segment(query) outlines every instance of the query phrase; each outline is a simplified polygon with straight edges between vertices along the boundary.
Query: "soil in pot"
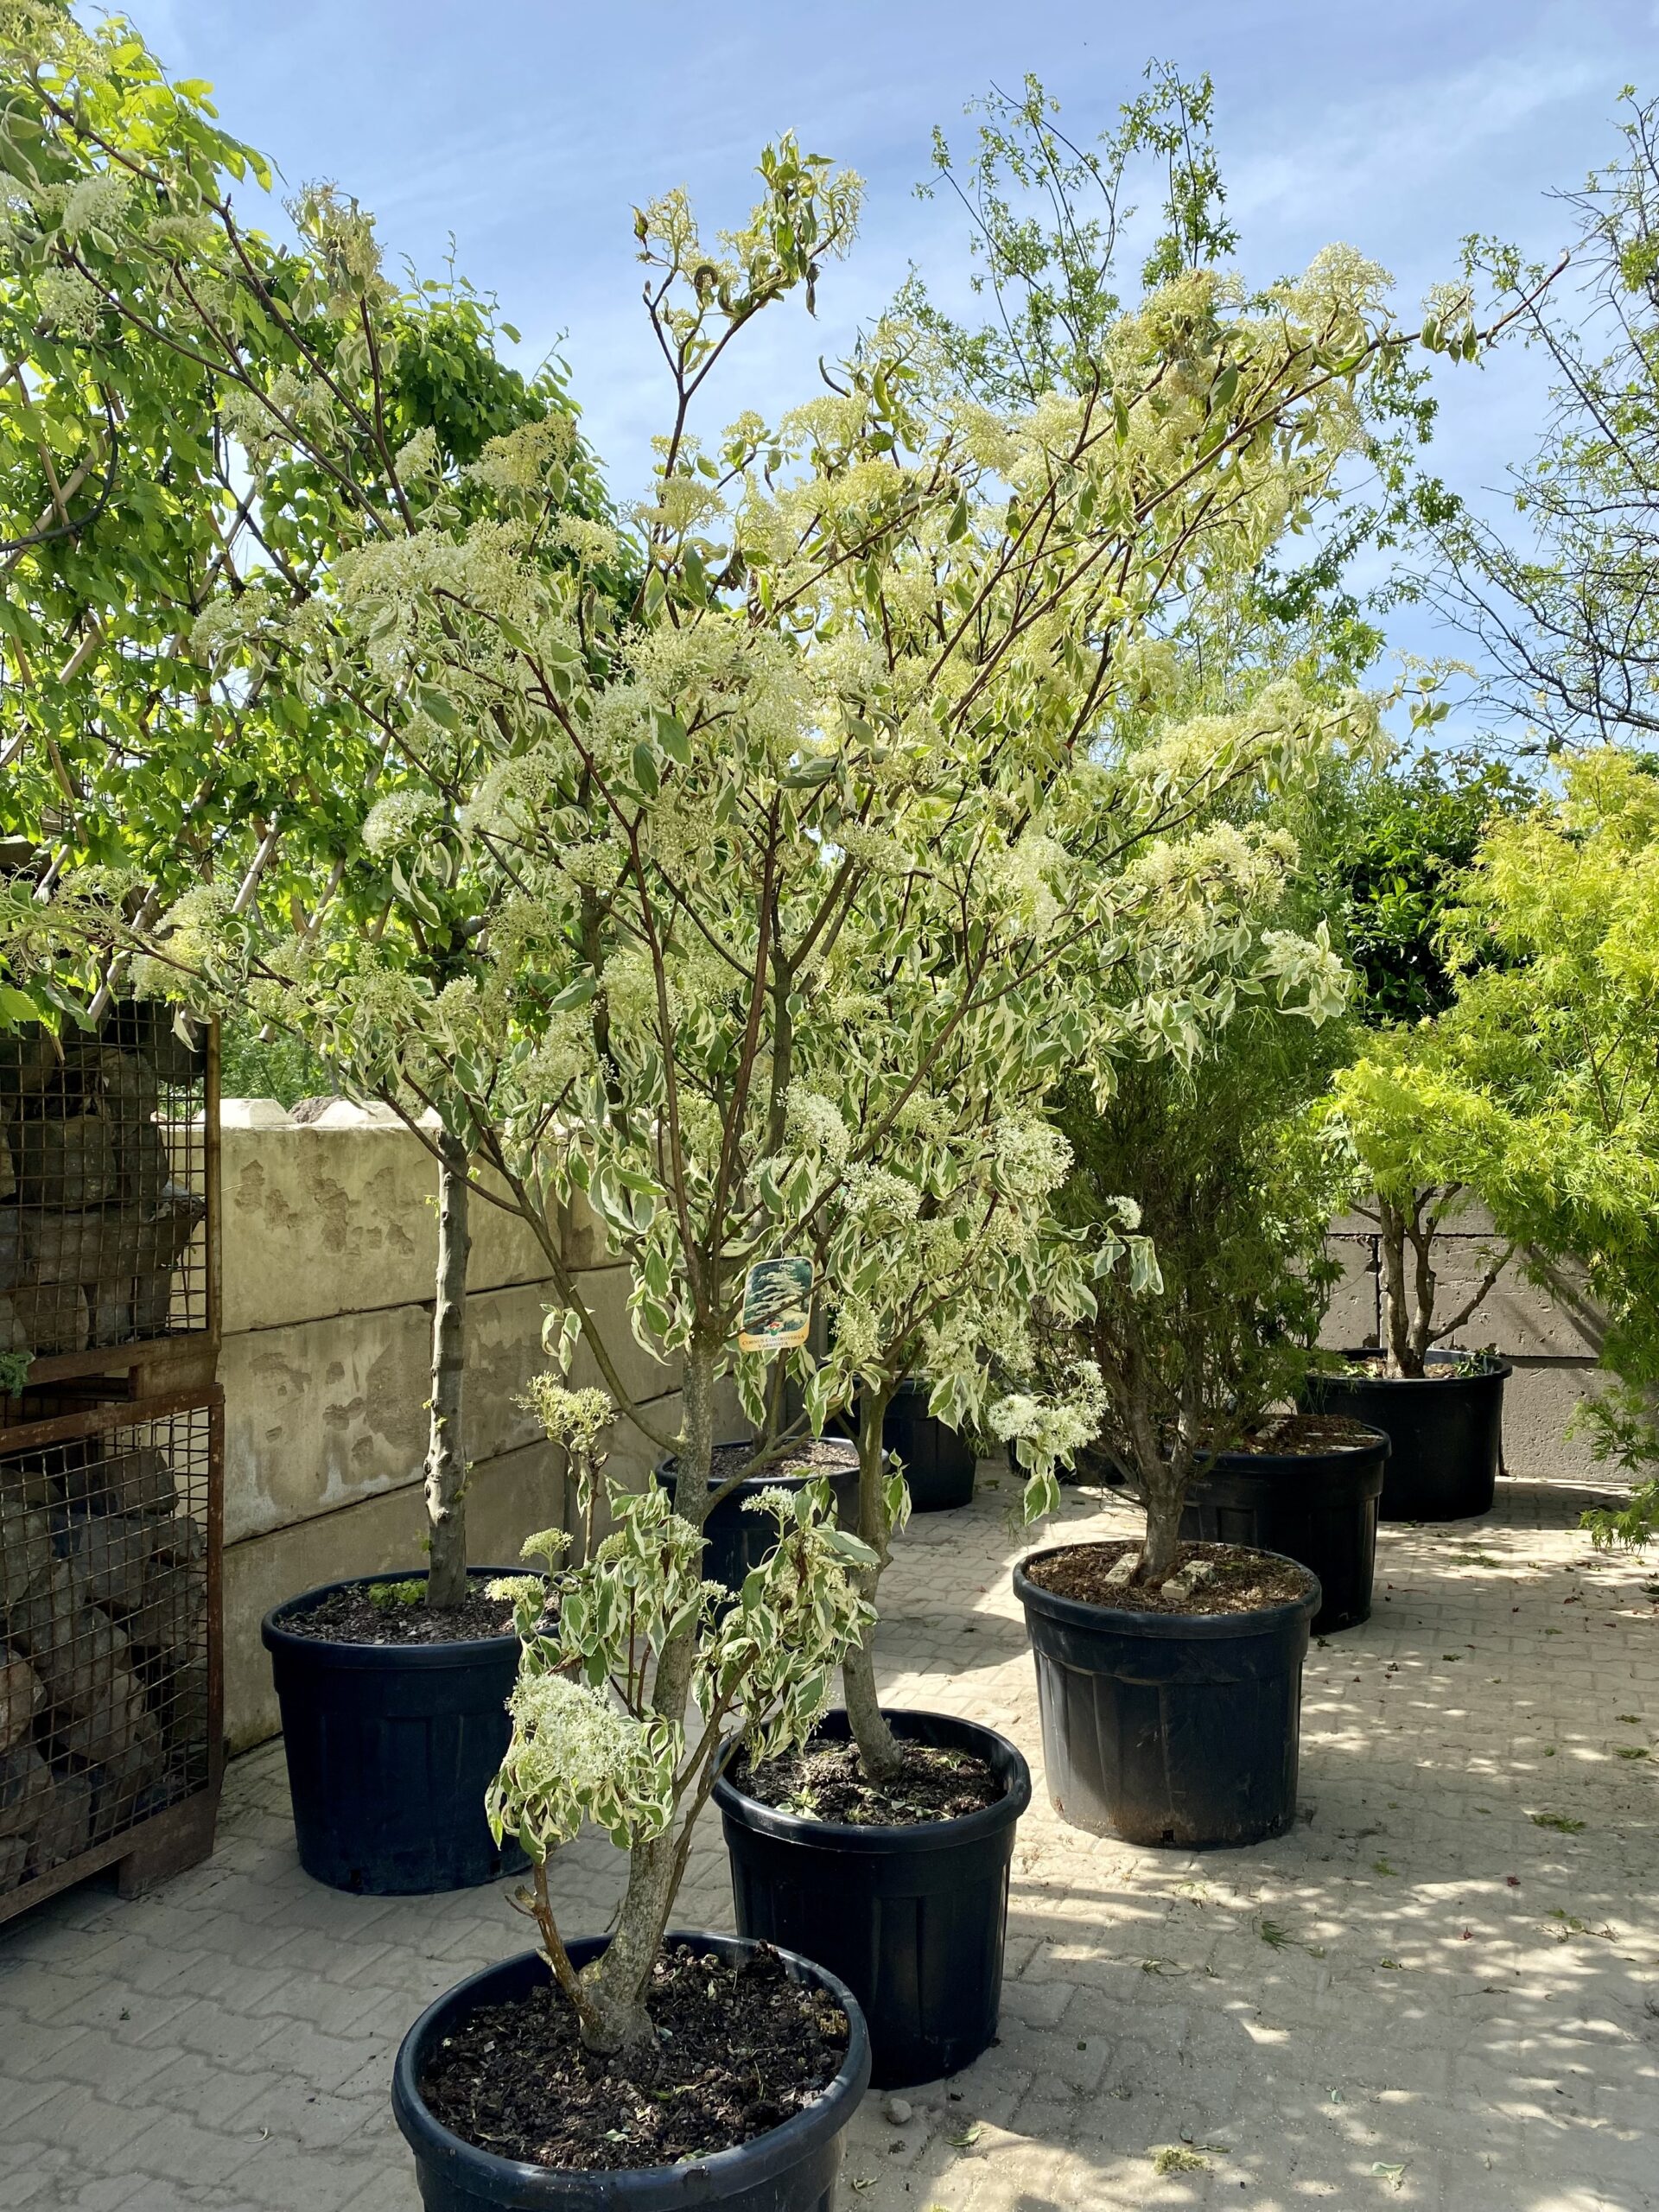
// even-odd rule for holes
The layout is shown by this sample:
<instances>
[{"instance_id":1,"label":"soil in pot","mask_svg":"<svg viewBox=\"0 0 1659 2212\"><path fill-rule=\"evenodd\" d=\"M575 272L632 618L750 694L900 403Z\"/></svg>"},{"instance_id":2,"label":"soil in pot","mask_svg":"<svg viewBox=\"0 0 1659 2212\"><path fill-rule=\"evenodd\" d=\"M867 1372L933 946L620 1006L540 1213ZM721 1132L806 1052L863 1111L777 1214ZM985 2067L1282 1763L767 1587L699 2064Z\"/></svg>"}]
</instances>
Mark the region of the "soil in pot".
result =
<instances>
[{"instance_id":1,"label":"soil in pot","mask_svg":"<svg viewBox=\"0 0 1659 2212\"><path fill-rule=\"evenodd\" d=\"M1294 1560L1237 1546L1179 1546L1181 1563L1201 1554L1217 1571L1185 1602L1107 1582L1110 1567L1139 1544L1118 1541L1060 1548L1029 1556L1014 1572L1033 1649L1048 1783L1056 1809L1071 1824L1142 1845L1202 1848L1251 1844L1285 1832L1295 1819L1302 1667L1320 1593L1317 1578Z\"/></svg>"},{"instance_id":2,"label":"soil in pot","mask_svg":"<svg viewBox=\"0 0 1659 2212\"><path fill-rule=\"evenodd\" d=\"M666 1948L655 1970L647 2008L661 2042L653 2049L601 2058L583 2048L570 2005L550 1982L510 2002L482 2006L442 2039L419 2082L423 2101L440 2125L482 2150L534 2165L578 2171L636 2170L725 2152L782 2125L828 2088L846 2059L849 2031L848 2016L823 1991L789 1979L776 1949L764 1945L735 1963L680 1945Z\"/></svg>"},{"instance_id":3,"label":"soil in pot","mask_svg":"<svg viewBox=\"0 0 1659 2212\"><path fill-rule=\"evenodd\" d=\"M368 1895L401 1895L470 1887L521 1870L526 1862L515 1843L497 1847L484 1815L484 1796L511 1737L505 1707L520 1650L509 1611L482 1597L483 1586L507 1570L487 1566L470 1570L475 1592L462 1609L463 1635L434 1638L435 1617L423 1603L376 1603L376 1593L423 1580L383 1574L324 1586L273 1609L262 1624L279 1702L296 1840L304 1871L331 1887Z\"/></svg>"},{"instance_id":4,"label":"soil in pot","mask_svg":"<svg viewBox=\"0 0 1659 2212\"><path fill-rule=\"evenodd\" d=\"M838 1513L845 1526L856 1524L858 1474L856 1446L848 1438L809 1439L747 1475L756 1448L753 1441L719 1443L711 1455L710 1490L741 1477L741 1486L714 1507L703 1522L705 1575L736 1593L748 1573L760 1565L777 1543L777 1525L769 1515L745 1510L745 1502L771 1485L796 1490L810 1480L830 1479L836 1496ZM677 1460L671 1456L658 1464L654 1477L675 1498Z\"/></svg>"},{"instance_id":5,"label":"soil in pot","mask_svg":"<svg viewBox=\"0 0 1659 2212\"><path fill-rule=\"evenodd\" d=\"M582 2051L543 1955L528 1951L468 1977L428 2007L404 2037L393 2069L392 2113L414 2154L421 2201L429 2212L830 2212L847 2127L869 2082L869 2040L853 1994L818 1966L785 1952L760 1967L740 1999L736 1973L757 1948L740 1938L675 1929L664 1949L690 1962L683 1987L658 1993L650 2009L665 2036L647 2065L598 2060ZM604 1952L609 1938L573 1940L567 1948L578 1972ZM434 2113L423 2092L428 2085L448 2116L478 2139L457 2133ZM474 2028L485 2013L511 2027L507 2040L486 2020L482 2053ZM768 2009L776 2005L787 2031L779 2035ZM582 2164L545 2163L575 2152Z\"/></svg>"},{"instance_id":6,"label":"soil in pot","mask_svg":"<svg viewBox=\"0 0 1659 2212\"><path fill-rule=\"evenodd\" d=\"M845 1713L828 1713L804 1755L721 1778L715 1788L730 1857L739 1929L817 1960L853 1990L869 2026L874 2086L893 2089L938 2078L968 2064L995 2040L998 2026L1009 1870L1016 1826L1030 1799L1030 1770L1017 1748L989 1729L943 1714L891 1710L885 1716L907 1755L899 1780L877 1788L860 1770Z\"/></svg>"},{"instance_id":7,"label":"soil in pot","mask_svg":"<svg viewBox=\"0 0 1659 2212\"><path fill-rule=\"evenodd\" d=\"M309 1607L284 1615L284 1624L293 1634L321 1642L387 1647L474 1641L513 1633L512 1606L489 1599L481 1587L470 1591L458 1606L435 1609L425 1604L423 1594L386 1597L384 1592L423 1591L418 1580L408 1584L337 1586Z\"/></svg>"},{"instance_id":8,"label":"soil in pot","mask_svg":"<svg viewBox=\"0 0 1659 2212\"><path fill-rule=\"evenodd\" d=\"M959 1818L999 1802L1005 1789L988 1761L963 1751L901 1742L902 1768L898 1774L879 1783L866 1777L855 1745L849 1742L814 1742L800 1751L753 1768L745 1759L734 1767L731 1780L747 1795L766 1805L827 1823L861 1826L909 1826Z\"/></svg>"},{"instance_id":9,"label":"soil in pot","mask_svg":"<svg viewBox=\"0 0 1659 2212\"><path fill-rule=\"evenodd\" d=\"M1306 1404L1315 1412L1352 1417L1380 1430L1390 1439L1390 1451L1378 1512L1383 1521L1440 1521L1474 1517L1491 1510L1501 1465L1503 1397L1511 1363L1494 1356L1430 1352L1423 1377L1390 1377L1374 1347L1347 1351L1347 1371L1310 1376L1305 1392Z\"/></svg>"},{"instance_id":10,"label":"soil in pot","mask_svg":"<svg viewBox=\"0 0 1659 2212\"><path fill-rule=\"evenodd\" d=\"M1035 1586L1083 1604L1179 1618L1244 1613L1300 1600L1307 1589L1310 1575L1293 1560L1241 1546L1189 1541L1177 1548L1174 1574L1199 1559L1211 1565L1211 1577L1183 1599L1170 1599L1158 1586L1114 1586L1109 1574L1125 1554L1141 1549L1138 1540L1102 1541L1062 1548L1037 1556L1027 1573Z\"/></svg>"},{"instance_id":11,"label":"soil in pot","mask_svg":"<svg viewBox=\"0 0 1659 2212\"><path fill-rule=\"evenodd\" d=\"M1211 1460L1190 1485L1181 1531L1189 1540L1233 1543L1284 1554L1313 1570L1319 1580L1323 1599L1312 1631L1321 1636L1357 1625L1370 1616L1378 1510L1389 1445L1382 1433L1347 1417L1299 1413L1275 1417Z\"/></svg>"}]
</instances>

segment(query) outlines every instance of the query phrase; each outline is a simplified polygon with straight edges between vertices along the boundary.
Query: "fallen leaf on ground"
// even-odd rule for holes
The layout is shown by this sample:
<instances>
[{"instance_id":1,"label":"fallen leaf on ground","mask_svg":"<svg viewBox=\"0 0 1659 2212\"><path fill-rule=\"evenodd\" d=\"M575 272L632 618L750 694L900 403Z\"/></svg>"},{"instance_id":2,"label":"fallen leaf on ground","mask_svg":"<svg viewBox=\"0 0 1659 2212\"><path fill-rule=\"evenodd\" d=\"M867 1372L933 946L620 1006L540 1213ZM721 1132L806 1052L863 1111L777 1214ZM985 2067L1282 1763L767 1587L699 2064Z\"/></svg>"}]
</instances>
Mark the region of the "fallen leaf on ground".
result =
<instances>
[{"instance_id":1,"label":"fallen leaf on ground","mask_svg":"<svg viewBox=\"0 0 1659 2212\"><path fill-rule=\"evenodd\" d=\"M1149 2152L1156 2175L1166 2176L1173 2173L1210 2171L1209 2161L1203 2156L1179 2144L1152 2147Z\"/></svg>"}]
</instances>

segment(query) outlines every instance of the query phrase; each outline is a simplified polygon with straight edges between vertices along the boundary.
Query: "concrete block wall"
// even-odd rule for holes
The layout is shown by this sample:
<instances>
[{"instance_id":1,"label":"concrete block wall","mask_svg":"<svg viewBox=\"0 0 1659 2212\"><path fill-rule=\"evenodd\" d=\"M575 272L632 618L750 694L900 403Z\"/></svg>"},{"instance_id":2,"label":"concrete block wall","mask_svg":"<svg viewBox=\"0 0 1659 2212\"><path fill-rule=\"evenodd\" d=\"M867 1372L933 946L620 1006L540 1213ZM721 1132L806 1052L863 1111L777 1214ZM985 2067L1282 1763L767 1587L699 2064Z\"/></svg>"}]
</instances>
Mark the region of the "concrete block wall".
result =
<instances>
[{"instance_id":1,"label":"concrete block wall","mask_svg":"<svg viewBox=\"0 0 1659 2212\"><path fill-rule=\"evenodd\" d=\"M1468 1323L1446 1339L1448 1348L1497 1350L1514 1364L1504 1401L1504 1465L1510 1474L1594 1481L1601 1478L1583 1438L1567 1433L1574 1407L1599 1387L1599 1321L1571 1270L1545 1270L1519 1256L1510 1261ZM1321 1340L1333 1349L1352 1348L1380 1342L1382 1317L1382 1273L1376 1225L1363 1213L1352 1213L1333 1224L1328 1247L1341 1269ZM1436 1240L1436 1319L1448 1318L1461 1309L1503 1248L1487 1213L1473 1206L1452 1217Z\"/></svg>"},{"instance_id":2,"label":"concrete block wall","mask_svg":"<svg viewBox=\"0 0 1659 2212\"><path fill-rule=\"evenodd\" d=\"M258 1624L269 1606L325 1580L421 1563L425 1524L423 1482L436 1232L435 1162L429 1151L387 1113L338 1104L303 1126L270 1101L226 1101L222 1138L224 1334L219 1369L226 1409L225 1606L226 1732L235 1750L274 1734L278 1720ZM518 1218L474 1198L467 1294L467 1449L474 1466L467 1504L470 1553L479 1563L514 1565L524 1536L565 1517L560 1459L516 1400L543 1363L540 1332L554 1294L542 1248ZM586 1218L563 1224L563 1258L582 1272L584 1298L606 1318L623 1318L627 1280ZM628 1346L622 1377L659 1429L671 1434L679 1421L677 1365L652 1360L620 1331ZM641 1483L656 1451L639 1430L620 1421L611 1439L611 1471ZM578 1382L597 1380L579 1363Z\"/></svg>"},{"instance_id":3,"label":"concrete block wall","mask_svg":"<svg viewBox=\"0 0 1659 2212\"><path fill-rule=\"evenodd\" d=\"M435 1164L430 1152L386 1111L337 1104L302 1126L271 1101L226 1101L222 1137L224 1334L219 1370L226 1401L225 1618L227 1736L238 1750L274 1733L278 1721L258 1624L270 1606L327 1580L421 1564L425 1523L422 1485L436 1230ZM524 1535L566 1519L560 1460L516 1401L542 1364L541 1325L555 1298L544 1253L518 1217L475 1198L467 1302L467 1448L474 1465L467 1516L473 1558L512 1566ZM1513 1264L1457 1343L1497 1345L1517 1366L1507 1395L1506 1462L1517 1474L1588 1473L1586 1448L1562 1435L1572 1408L1593 1383L1595 1325L1567 1283L1553 1296ZM561 1225L562 1255L622 1353L622 1379L661 1433L679 1424L678 1367L640 1351L622 1324L628 1282L586 1210ZM1377 1340L1380 1276L1374 1227L1355 1215L1333 1224L1331 1247L1342 1268L1324 1340L1339 1348ZM1472 1213L1459 1219L1442 1254L1442 1311L1454 1311L1484 1270L1491 1225ZM657 1447L624 1420L612 1432L610 1469L634 1484L642 1484ZM721 1408L722 1433L741 1433L734 1401ZM578 1353L575 1381L599 1381L585 1353Z\"/></svg>"}]
</instances>

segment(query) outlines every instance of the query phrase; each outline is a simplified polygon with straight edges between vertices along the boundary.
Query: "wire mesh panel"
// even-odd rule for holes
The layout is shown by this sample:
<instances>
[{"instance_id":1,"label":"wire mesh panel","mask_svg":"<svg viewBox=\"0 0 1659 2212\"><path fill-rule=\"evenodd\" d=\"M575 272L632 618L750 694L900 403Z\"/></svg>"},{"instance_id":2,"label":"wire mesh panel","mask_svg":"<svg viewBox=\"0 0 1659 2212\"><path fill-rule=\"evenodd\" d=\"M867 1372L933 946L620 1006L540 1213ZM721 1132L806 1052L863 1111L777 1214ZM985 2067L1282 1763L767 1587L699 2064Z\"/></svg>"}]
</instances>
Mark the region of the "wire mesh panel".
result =
<instances>
[{"instance_id":1,"label":"wire mesh panel","mask_svg":"<svg viewBox=\"0 0 1659 2212\"><path fill-rule=\"evenodd\" d=\"M96 1364L89 1355L133 1343L210 1330L213 1325L208 1218L213 1122L208 1052L180 1039L168 1010L136 1001L116 1003L94 1032L25 1030L0 1037L0 1353L20 1353L58 1366Z\"/></svg>"},{"instance_id":2,"label":"wire mesh panel","mask_svg":"<svg viewBox=\"0 0 1659 2212\"><path fill-rule=\"evenodd\" d=\"M215 1786L219 1764L218 1585L222 1431L218 1402L160 1402L111 1406L33 1421L0 1434L0 1917L12 1894L91 1853L107 1862L123 1838L155 1815Z\"/></svg>"}]
</instances>

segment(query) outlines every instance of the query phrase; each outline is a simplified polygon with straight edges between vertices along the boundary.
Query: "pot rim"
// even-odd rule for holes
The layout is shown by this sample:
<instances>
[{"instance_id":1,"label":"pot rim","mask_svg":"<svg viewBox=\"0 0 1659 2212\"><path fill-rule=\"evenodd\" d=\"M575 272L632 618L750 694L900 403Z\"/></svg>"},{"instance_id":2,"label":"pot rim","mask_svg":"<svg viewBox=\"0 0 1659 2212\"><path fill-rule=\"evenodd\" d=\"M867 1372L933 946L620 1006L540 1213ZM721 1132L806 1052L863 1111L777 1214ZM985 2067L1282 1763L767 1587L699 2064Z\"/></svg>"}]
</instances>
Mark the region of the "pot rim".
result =
<instances>
[{"instance_id":1,"label":"pot rim","mask_svg":"<svg viewBox=\"0 0 1659 2212\"><path fill-rule=\"evenodd\" d=\"M1509 1379L1515 1372L1513 1362L1498 1353L1480 1353L1490 1363L1478 1373L1456 1376L1391 1376L1382 1372L1370 1372L1361 1375L1341 1375L1311 1370L1307 1379L1310 1386L1330 1385L1345 1389L1414 1389L1430 1386L1443 1390L1448 1382L1455 1386L1471 1386ZM1339 1347L1339 1356L1351 1361L1385 1357L1382 1346ZM1431 1349L1427 1357L1430 1363L1448 1364L1471 1355Z\"/></svg>"},{"instance_id":2,"label":"pot rim","mask_svg":"<svg viewBox=\"0 0 1659 2212\"><path fill-rule=\"evenodd\" d=\"M1364 1430L1364 1435L1346 1443L1329 1444L1307 1452L1264 1452L1230 1448L1215 1453L1196 1479L1225 1466L1230 1472L1246 1473L1251 1469L1276 1470L1300 1466L1327 1460L1349 1461L1373 1454L1380 1445L1384 1459L1392 1452L1392 1439L1376 1425L1355 1419L1355 1426Z\"/></svg>"},{"instance_id":3,"label":"pot rim","mask_svg":"<svg viewBox=\"0 0 1659 2212\"><path fill-rule=\"evenodd\" d=\"M404 1573L394 1569L343 1578L304 1591L268 1610L261 1621L261 1641L269 1651L305 1656L321 1664L353 1669L406 1668L435 1669L496 1659L518 1646L516 1630L485 1637L416 1643L380 1645L302 1635L288 1626L288 1618L334 1592L374 1584L424 1579L428 1570L423 1567ZM526 1569L473 1565L467 1569L468 1577L505 1578L525 1573Z\"/></svg>"},{"instance_id":4,"label":"pot rim","mask_svg":"<svg viewBox=\"0 0 1659 2212\"><path fill-rule=\"evenodd\" d=\"M1014 1770L1001 1796L990 1805L949 1819L909 1824L868 1824L820 1821L764 1803L727 1778L723 1764L711 1793L723 1815L740 1819L748 1829L828 1852L899 1854L905 1852L966 1846L1017 1822L1030 1804L1033 1788L1028 1763L1016 1744L983 1723L925 1708L881 1707L884 1717L901 1736L905 1722L943 1720L998 1745L1014 1761ZM844 1716L844 1707L830 1710Z\"/></svg>"},{"instance_id":5,"label":"pot rim","mask_svg":"<svg viewBox=\"0 0 1659 2212\"><path fill-rule=\"evenodd\" d=\"M1285 1554L1256 1546L1238 1547L1293 1567L1306 1578L1309 1587L1302 1598L1244 1612L1204 1615L1156 1613L1063 1597L1032 1580L1026 1570L1038 1561L1061 1552L1095 1548L1088 1544L1066 1543L1044 1547L1017 1562L1013 1571L1014 1591L1027 1611L1043 1613L1063 1624L1159 1641L1224 1641L1280 1633L1300 1615L1310 1622L1323 1601L1321 1586L1311 1569Z\"/></svg>"},{"instance_id":6,"label":"pot rim","mask_svg":"<svg viewBox=\"0 0 1659 2212\"><path fill-rule=\"evenodd\" d=\"M402 2038L393 2068L392 2105L397 2125L416 2155L441 2155L476 2183L504 2184L519 2193L501 2199L506 2205L553 2204L560 2190L598 2206L650 2188L699 2206L766 2182L846 2126L868 2083L872 2062L868 2027L855 1996L838 1977L802 1955L772 1945L785 1961L804 1969L807 1980L829 1993L847 2016L849 2034L844 2061L836 2075L799 2113L750 2140L683 2164L621 2169L549 2168L486 2151L448 2130L429 2110L419 2089L416 2053L437 2027L436 2015L451 2008L461 1995L508 1969L531 1964L549 1980L552 1971L540 1951L524 1951L465 1977L426 2005ZM759 1940L676 1928L666 1932L662 1942L746 1954L764 1948ZM611 1937L573 1940L567 1948L577 1966L603 1953Z\"/></svg>"},{"instance_id":7,"label":"pot rim","mask_svg":"<svg viewBox=\"0 0 1659 2212\"><path fill-rule=\"evenodd\" d=\"M849 1456L841 1466L813 1471L763 1471L760 1475L743 1477L728 1493L728 1498L771 1487L803 1487L810 1481L823 1479L835 1480L847 1474L858 1472L858 1446L854 1440L827 1436L812 1441L845 1445ZM652 1467L653 1478L660 1481L677 1478L678 1453L666 1453ZM735 1439L717 1442L715 1450L753 1442L753 1439Z\"/></svg>"}]
</instances>

